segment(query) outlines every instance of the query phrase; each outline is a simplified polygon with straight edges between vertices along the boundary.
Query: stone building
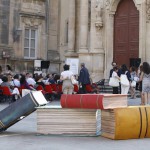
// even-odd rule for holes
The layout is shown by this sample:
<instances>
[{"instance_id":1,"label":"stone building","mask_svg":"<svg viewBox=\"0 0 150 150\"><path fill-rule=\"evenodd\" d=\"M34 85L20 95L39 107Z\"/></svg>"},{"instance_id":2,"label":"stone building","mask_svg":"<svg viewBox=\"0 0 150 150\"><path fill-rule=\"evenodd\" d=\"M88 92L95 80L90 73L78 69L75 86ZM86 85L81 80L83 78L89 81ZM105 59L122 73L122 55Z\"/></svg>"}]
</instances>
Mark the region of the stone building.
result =
<instances>
[{"instance_id":1,"label":"stone building","mask_svg":"<svg viewBox=\"0 0 150 150\"><path fill-rule=\"evenodd\" d=\"M46 4L45 0L0 0L0 63L3 69L3 71L5 71L5 67L8 63L11 66L13 71L18 72L27 71L32 72L34 69L34 60L36 59L47 60L47 49L46 45L47 41L46 26Z\"/></svg>"},{"instance_id":2,"label":"stone building","mask_svg":"<svg viewBox=\"0 0 150 150\"><path fill-rule=\"evenodd\" d=\"M136 58L141 58L141 62L146 61L150 62L150 44L149 40L150 32L150 0L50 0L50 15L51 13L50 21L51 23L49 27L50 29L49 49L58 51L60 54L60 59L61 65L66 58L79 58L79 62L84 62L89 70L92 78L95 82L100 79L109 77L109 71L111 67L111 63L114 59L119 65L126 63L129 68L130 64L130 59L133 58L138 61L140 60ZM54 45L53 41L57 42ZM60 9L53 9L58 8Z\"/></svg>"},{"instance_id":3,"label":"stone building","mask_svg":"<svg viewBox=\"0 0 150 150\"><path fill-rule=\"evenodd\" d=\"M150 49L149 51L150 44L149 40L150 32L150 0L16 0L12 1L8 0L0 0L1 5L5 6L5 9L0 9L2 21L0 25L0 62L3 64L9 63L15 70L23 71L21 70L33 71L33 63L35 59L47 60L50 61L50 66L48 71L59 73L62 71L62 67L65 62L66 58L78 58L80 62L84 62L88 68L93 81L97 81L100 79L109 77L109 71L111 67L111 62L116 61L120 65L124 63L130 66L130 59L132 58L136 59L140 57L142 62L146 61L150 62ZM2 54L3 51L9 53L10 58L6 58ZM7 17L3 14L9 14Z\"/></svg>"}]
</instances>

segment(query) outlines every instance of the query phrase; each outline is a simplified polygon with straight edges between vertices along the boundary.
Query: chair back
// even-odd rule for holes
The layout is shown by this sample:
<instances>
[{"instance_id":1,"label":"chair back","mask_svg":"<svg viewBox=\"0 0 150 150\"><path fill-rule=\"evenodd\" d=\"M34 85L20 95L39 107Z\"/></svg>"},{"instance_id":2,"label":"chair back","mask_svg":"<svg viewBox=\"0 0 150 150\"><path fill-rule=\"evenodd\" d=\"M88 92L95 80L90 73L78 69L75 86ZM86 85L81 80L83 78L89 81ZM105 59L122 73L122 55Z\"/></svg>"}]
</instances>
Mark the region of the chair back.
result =
<instances>
[{"instance_id":1,"label":"chair back","mask_svg":"<svg viewBox=\"0 0 150 150\"><path fill-rule=\"evenodd\" d=\"M74 87L74 92L76 92L76 94L79 90L78 85L75 84Z\"/></svg>"},{"instance_id":2,"label":"chair back","mask_svg":"<svg viewBox=\"0 0 150 150\"><path fill-rule=\"evenodd\" d=\"M56 91L57 93L57 85L55 84L50 84L52 88L52 91Z\"/></svg>"},{"instance_id":3,"label":"chair back","mask_svg":"<svg viewBox=\"0 0 150 150\"><path fill-rule=\"evenodd\" d=\"M62 93L62 84L58 84L57 87L57 89L58 93Z\"/></svg>"},{"instance_id":4,"label":"chair back","mask_svg":"<svg viewBox=\"0 0 150 150\"><path fill-rule=\"evenodd\" d=\"M86 87L86 91L89 93L93 92L92 91L92 86L89 84L87 84Z\"/></svg>"},{"instance_id":5,"label":"chair back","mask_svg":"<svg viewBox=\"0 0 150 150\"><path fill-rule=\"evenodd\" d=\"M43 87L41 86L43 85L38 85L36 89L38 91L42 91L43 94L45 94L45 91Z\"/></svg>"},{"instance_id":6,"label":"chair back","mask_svg":"<svg viewBox=\"0 0 150 150\"><path fill-rule=\"evenodd\" d=\"M9 87L5 86L3 88L2 86L3 94L4 95L11 96L12 94L10 91Z\"/></svg>"},{"instance_id":7,"label":"chair back","mask_svg":"<svg viewBox=\"0 0 150 150\"><path fill-rule=\"evenodd\" d=\"M52 93L52 89L51 85L45 85L45 92L52 94L50 93Z\"/></svg>"}]
</instances>

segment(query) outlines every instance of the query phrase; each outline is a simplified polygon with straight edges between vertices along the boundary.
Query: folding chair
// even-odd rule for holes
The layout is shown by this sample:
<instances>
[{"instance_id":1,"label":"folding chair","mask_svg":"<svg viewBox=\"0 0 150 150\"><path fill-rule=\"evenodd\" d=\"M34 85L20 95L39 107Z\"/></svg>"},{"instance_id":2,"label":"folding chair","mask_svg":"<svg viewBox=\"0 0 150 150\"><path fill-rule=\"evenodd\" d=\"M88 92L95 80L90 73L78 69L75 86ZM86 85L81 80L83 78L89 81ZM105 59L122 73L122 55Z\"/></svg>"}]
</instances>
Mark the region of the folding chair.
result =
<instances>
[{"instance_id":1,"label":"folding chair","mask_svg":"<svg viewBox=\"0 0 150 150\"><path fill-rule=\"evenodd\" d=\"M74 92L77 93L78 93L79 89L78 85L76 83L74 86Z\"/></svg>"},{"instance_id":2,"label":"folding chair","mask_svg":"<svg viewBox=\"0 0 150 150\"><path fill-rule=\"evenodd\" d=\"M57 84L50 84L51 88L52 86L52 91L58 92L56 91L58 91L57 86Z\"/></svg>"},{"instance_id":3,"label":"folding chair","mask_svg":"<svg viewBox=\"0 0 150 150\"><path fill-rule=\"evenodd\" d=\"M87 84L86 87L87 94L88 93L92 93L92 88L91 84Z\"/></svg>"},{"instance_id":4,"label":"folding chair","mask_svg":"<svg viewBox=\"0 0 150 150\"><path fill-rule=\"evenodd\" d=\"M6 86L2 87L3 93L3 95L6 102L8 100L9 103L13 102L13 98L14 94L11 93L9 87Z\"/></svg>"},{"instance_id":5,"label":"folding chair","mask_svg":"<svg viewBox=\"0 0 150 150\"><path fill-rule=\"evenodd\" d=\"M49 99L47 100L52 101L57 93L55 90L54 92L51 86L52 85L45 85L45 89L44 87L46 94L46 99Z\"/></svg>"},{"instance_id":6,"label":"folding chair","mask_svg":"<svg viewBox=\"0 0 150 150\"><path fill-rule=\"evenodd\" d=\"M36 88L37 91L42 91L42 92L45 96L46 92L42 86L40 85L39 84Z\"/></svg>"}]
</instances>

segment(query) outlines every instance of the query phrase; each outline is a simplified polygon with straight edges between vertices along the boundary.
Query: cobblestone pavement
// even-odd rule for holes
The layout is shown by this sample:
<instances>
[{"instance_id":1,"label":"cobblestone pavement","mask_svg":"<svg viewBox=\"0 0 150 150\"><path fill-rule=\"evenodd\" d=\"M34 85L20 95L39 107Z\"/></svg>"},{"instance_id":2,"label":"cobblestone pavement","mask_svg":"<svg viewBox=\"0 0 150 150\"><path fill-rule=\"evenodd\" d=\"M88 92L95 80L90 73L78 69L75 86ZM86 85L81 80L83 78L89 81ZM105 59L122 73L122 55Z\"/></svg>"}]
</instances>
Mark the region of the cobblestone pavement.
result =
<instances>
[{"instance_id":1,"label":"cobblestone pavement","mask_svg":"<svg viewBox=\"0 0 150 150\"><path fill-rule=\"evenodd\" d=\"M93 149L102 150L145 150L149 149L150 145L150 139L143 139L123 140L112 140L101 137L84 137L64 136L58 136L46 135L48 136L41 135L37 135L36 130L37 132L36 119L36 112L35 112L30 115L21 121L17 123L8 129L4 132L0 134L0 150L12 150L16 149L25 150L95 150ZM129 99L128 102L129 105L139 105L140 103L140 98L136 98L138 99ZM0 104L0 110L1 110L8 106L8 104ZM51 105L59 105L59 101L55 101L51 103L49 104Z\"/></svg>"}]
</instances>

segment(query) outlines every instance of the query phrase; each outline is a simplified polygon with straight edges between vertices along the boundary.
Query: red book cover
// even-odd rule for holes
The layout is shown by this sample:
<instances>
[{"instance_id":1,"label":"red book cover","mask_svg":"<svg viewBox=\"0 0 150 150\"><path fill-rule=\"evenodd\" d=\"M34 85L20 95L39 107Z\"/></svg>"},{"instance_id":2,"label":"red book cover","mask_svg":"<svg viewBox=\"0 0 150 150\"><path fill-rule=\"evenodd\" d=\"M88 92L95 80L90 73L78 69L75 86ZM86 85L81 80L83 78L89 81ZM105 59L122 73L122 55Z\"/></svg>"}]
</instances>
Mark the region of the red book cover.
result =
<instances>
[{"instance_id":1,"label":"red book cover","mask_svg":"<svg viewBox=\"0 0 150 150\"><path fill-rule=\"evenodd\" d=\"M61 97L61 104L62 108L78 108L93 109L104 109L103 106L103 99L104 95L96 94L80 94L68 95L64 95L64 93Z\"/></svg>"}]
</instances>

